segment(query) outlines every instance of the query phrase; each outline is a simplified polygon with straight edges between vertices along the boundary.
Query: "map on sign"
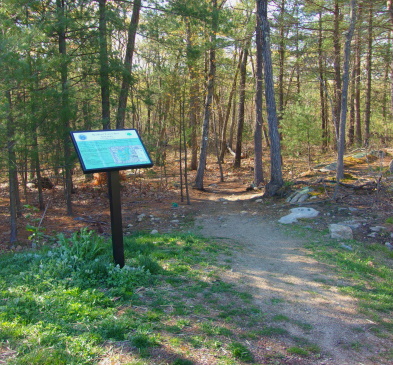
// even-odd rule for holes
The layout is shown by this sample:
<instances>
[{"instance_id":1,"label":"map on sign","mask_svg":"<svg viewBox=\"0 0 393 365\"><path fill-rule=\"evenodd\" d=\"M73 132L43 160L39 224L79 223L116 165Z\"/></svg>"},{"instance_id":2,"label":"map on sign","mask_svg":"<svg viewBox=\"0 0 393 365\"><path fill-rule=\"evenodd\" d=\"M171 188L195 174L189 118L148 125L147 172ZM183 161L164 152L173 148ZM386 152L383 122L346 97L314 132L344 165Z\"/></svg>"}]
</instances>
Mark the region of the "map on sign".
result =
<instances>
[{"instance_id":1,"label":"map on sign","mask_svg":"<svg viewBox=\"0 0 393 365\"><path fill-rule=\"evenodd\" d=\"M112 130L92 131L70 132L72 140L78 155L82 168L83 172L87 173L137 168L149 167L153 166L151 159L138 133L135 129L128 129L126 130Z\"/></svg>"}]
</instances>

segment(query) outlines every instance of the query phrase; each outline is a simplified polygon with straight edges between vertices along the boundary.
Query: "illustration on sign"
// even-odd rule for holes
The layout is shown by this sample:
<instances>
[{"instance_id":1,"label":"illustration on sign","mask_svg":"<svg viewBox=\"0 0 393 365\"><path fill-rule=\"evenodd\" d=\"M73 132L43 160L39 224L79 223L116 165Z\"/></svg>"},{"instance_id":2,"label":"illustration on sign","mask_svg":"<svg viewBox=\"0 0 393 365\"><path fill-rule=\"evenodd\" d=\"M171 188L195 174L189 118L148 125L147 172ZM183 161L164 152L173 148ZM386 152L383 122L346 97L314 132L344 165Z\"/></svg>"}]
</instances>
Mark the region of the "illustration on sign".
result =
<instances>
[{"instance_id":1,"label":"illustration on sign","mask_svg":"<svg viewBox=\"0 0 393 365\"><path fill-rule=\"evenodd\" d=\"M115 130L93 131L71 132L71 137L79 157L84 173L135 168L146 167L151 167L153 164L148 154L138 133L135 129L129 129L127 130Z\"/></svg>"}]
</instances>

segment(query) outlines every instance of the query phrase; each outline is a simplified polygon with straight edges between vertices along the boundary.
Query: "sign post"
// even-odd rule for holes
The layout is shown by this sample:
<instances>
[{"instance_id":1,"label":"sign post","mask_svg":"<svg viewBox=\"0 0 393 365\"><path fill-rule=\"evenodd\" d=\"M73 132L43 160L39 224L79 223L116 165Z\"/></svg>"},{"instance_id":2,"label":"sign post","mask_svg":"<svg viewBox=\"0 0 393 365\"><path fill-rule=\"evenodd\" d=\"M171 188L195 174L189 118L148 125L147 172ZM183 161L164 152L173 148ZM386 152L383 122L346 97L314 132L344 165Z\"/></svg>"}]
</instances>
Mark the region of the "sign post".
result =
<instances>
[{"instance_id":1,"label":"sign post","mask_svg":"<svg viewBox=\"0 0 393 365\"><path fill-rule=\"evenodd\" d=\"M135 129L128 129L124 130L77 131L70 133L72 141L78 156L82 169L84 173L107 172L108 189L110 204L111 221L113 254L115 264L123 267L125 263L124 254L120 190L119 170L153 167L153 163L138 133Z\"/></svg>"}]
</instances>

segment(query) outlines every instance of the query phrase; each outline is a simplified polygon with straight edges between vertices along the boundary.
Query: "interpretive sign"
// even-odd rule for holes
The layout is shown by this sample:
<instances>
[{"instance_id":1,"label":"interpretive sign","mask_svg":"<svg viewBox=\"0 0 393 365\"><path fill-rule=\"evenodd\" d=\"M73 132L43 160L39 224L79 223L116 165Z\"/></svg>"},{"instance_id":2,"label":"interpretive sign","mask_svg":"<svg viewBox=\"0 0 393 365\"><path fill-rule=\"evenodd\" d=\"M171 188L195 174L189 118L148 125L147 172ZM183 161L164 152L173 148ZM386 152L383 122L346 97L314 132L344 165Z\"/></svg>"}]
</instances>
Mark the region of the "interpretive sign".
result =
<instances>
[{"instance_id":1,"label":"interpretive sign","mask_svg":"<svg viewBox=\"0 0 393 365\"><path fill-rule=\"evenodd\" d=\"M125 265L123 238L120 189L119 170L153 167L153 163L136 129L126 129L124 130L77 131L70 132L71 138L80 161L82 169L84 173L107 172L111 220L113 255L115 263L121 267Z\"/></svg>"},{"instance_id":2,"label":"interpretive sign","mask_svg":"<svg viewBox=\"0 0 393 365\"><path fill-rule=\"evenodd\" d=\"M70 132L72 140L79 158L83 172L89 173L128 169L153 167L153 163L136 129L126 129L124 130L114 130L84 131Z\"/></svg>"}]
</instances>

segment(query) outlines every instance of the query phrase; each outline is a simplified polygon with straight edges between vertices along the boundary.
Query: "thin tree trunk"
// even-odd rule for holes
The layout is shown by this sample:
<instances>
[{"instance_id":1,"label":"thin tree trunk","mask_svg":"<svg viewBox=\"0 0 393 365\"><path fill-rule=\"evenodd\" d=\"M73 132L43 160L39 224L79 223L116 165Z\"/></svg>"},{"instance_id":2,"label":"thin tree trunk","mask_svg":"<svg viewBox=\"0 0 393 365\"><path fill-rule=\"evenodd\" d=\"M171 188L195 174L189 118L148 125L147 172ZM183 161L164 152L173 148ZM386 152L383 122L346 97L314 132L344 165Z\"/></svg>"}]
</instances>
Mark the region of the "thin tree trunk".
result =
<instances>
[{"instance_id":1,"label":"thin tree trunk","mask_svg":"<svg viewBox=\"0 0 393 365\"><path fill-rule=\"evenodd\" d=\"M189 124L191 132L190 138L191 150L191 157L190 166L191 170L197 170L198 164L198 142L197 137L198 115L200 110L199 95L199 91L198 74L196 70L195 63L195 58L194 54L192 50L194 46L192 39L191 26L187 20L187 63L190 81L189 92Z\"/></svg>"},{"instance_id":2,"label":"thin tree trunk","mask_svg":"<svg viewBox=\"0 0 393 365\"><path fill-rule=\"evenodd\" d=\"M98 0L99 4L99 43L100 77L101 98L102 120L103 129L111 129L110 120L110 99L109 76L108 46L107 43L107 21L106 4L107 0Z\"/></svg>"},{"instance_id":3,"label":"thin tree trunk","mask_svg":"<svg viewBox=\"0 0 393 365\"><path fill-rule=\"evenodd\" d=\"M338 0L335 0L334 17L334 31L333 35L334 51L334 61L335 83L334 103L333 118L336 138L335 139L337 144L339 137L339 126L341 111L341 98L342 90L341 67L341 48L340 25L340 20L341 16L339 2Z\"/></svg>"},{"instance_id":4,"label":"thin tree trunk","mask_svg":"<svg viewBox=\"0 0 393 365\"><path fill-rule=\"evenodd\" d=\"M319 85L320 100L321 106L321 114L322 146L322 152L326 152L328 144L328 126L327 113L325 91L324 83L325 77L325 71L323 59L323 43L322 20L322 14L320 10L319 15L319 24L318 47L318 65L320 82Z\"/></svg>"},{"instance_id":5,"label":"thin tree trunk","mask_svg":"<svg viewBox=\"0 0 393 365\"><path fill-rule=\"evenodd\" d=\"M61 97L61 102L60 119L63 130L64 167L65 179L64 189L67 209L67 215L73 215L72 206L72 177L71 170L72 166L71 157L71 142L69 137L70 123L70 109L69 100L68 77L68 67L66 43L65 9L65 0L56 0L59 22L58 34L59 48L59 52L61 59L61 67L60 71L61 75L61 86L62 90Z\"/></svg>"},{"instance_id":6,"label":"thin tree trunk","mask_svg":"<svg viewBox=\"0 0 393 365\"><path fill-rule=\"evenodd\" d=\"M15 125L13 117L11 92L8 90L6 91L7 109L7 139L8 161L9 185L10 211L10 244L13 245L17 242L17 216L19 196L18 180L16 162L16 156L14 148L15 144Z\"/></svg>"},{"instance_id":7,"label":"thin tree trunk","mask_svg":"<svg viewBox=\"0 0 393 365\"><path fill-rule=\"evenodd\" d=\"M209 133L209 124L211 116L211 111L213 99L216 69L216 37L218 26L218 15L217 0L212 0L212 28L210 38L211 47L209 54L209 68L208 79L207 92L204 110L204 117L202 129L202 136L200 156L195 182L195 187L200 190L203 190L203 183L205 168L206 168L208 147Z\"/></svg>"},{"instance_id":8,"label":"thin tree trunk","mask_svg":"<svg viewBox=\"0 0 393 365\"><path fill-rule=\"evenodd\" d=\"M254 142L254 185L257 187L264 182L263 170L262 151L263 153L262 144L263 120L263 115L262 111L263 105L263 69L262 46L261 40L262 38L261 30L260 17L257 15L256 22L256 71L255 75L256 81L255 108L256 112L255 119Z\"/></svg>"},{"instance_id":9,"label":"thin tree trunk","mask_svg":"<svg viewBox=\"0 0 393 365\"><path fill-rule=\"evenodd\" d=\"M123 129L124 127L125 115L127 104L129 90L132 79L131 73L133 57L135 46L136 33L137 31L139 21L139 17L141 6L141 0L134 0L133 11L128 31L128 38L124 63L124 70L121 88L120 90L118 107L116 121L116 129Z\"/></svg>"},{"instance_id":10,"label":"thin tree trunk","mask_svg":"<svg viewBox=\"0 0 393 365\"><path fill-rule=\"evenodd\" d=\"M355 78L354 112L355 122L354 120L355 127L354 125L355 142L358 146L362 146L362 137L361 114L361 45L362 41L361 36L361 27L359 27L356 33L355 52L355 61L354 70ZM362 16L362 12L363 6L360 2L358 12L360 20Z\"/></svg>"},{"instance_id":11,"label":"thin tree trunk","mask_svg":"<svg viewBox=\"0 0 393 365\"><path fill-rule=\"evenodd\" d=\"M274 86L270 42L270 29L267 14L267 0L257 0L257 16L260 17L262 53L264 67L265 91L268 120L270 143L271 177L269 182L266 187L265 196L272 196L276 194L279 189L283 186L280 139L276 106L274 91Z\"/></svg>"},{"instance_id":12,"label":"thin tree trunk","mask_svg":"<svg viewBox=\"0 0 393 365\"><path fill-rule=\"evenodd\" d=\"M372 76L372 55L373 47L372 49L373 37L373 5L371 2L369 5L369 18L367 43L368 47L367 52L367 59L366 63L367 77L366 98L365 105L364 130L364 146L367 147L369 146L370 130L371 106L371 98Z\"/></svg>"},{"instance_id":13,"label":"thin tree trunk","mask_svg":"<svg viewBox=\"0 0 393 365\"><path fill-rule=\"evenodd\" d=\"M222 130L221 139L220 160L222 163L224 160L224 158L227 147L227 138L226 138L228 126L229 119L232 106L232 103L235 92L236 91L237 79L243 55L243 50L240 54L239 59L235 73L231 89L229 96L228 101L225 117Z\"/></svg>"},{"instance_id":14,"label":"thin tree trunk","mask_svg":"<svg viewBox=\"0 0 393 365\"><path fill-rule=\"evenodd\" d=\"M285 33L284 24L285 6L286 0L281 0L280 7L280 15L279 34L280 36L278 53L279 57L279 64L278 87L278 119L281 119L284 111L284 75L285 65L284 65L286 49L285 48Z\"/></svg>"},{"instance_id":15,"label":"thin tree trunk","mask_svg":"<svg viewBox=\"0 0 393 365\"><path fill-rule=\"evenodd\" d=\"M248 53L248 49L249 45L247 41L243 54L243 59L241 64L240 75L240 86L239 107L237 135L236 146L236 151L234 165L235 168L240 168L241 163L242 145L242 137L244 124L245 108L245 100L246 78L247 65Z\"/></svg>"},{"instance_id":16,"label":"thin tree trunk","mask_svg":"<svg viewBox=\"0 0 393 365\"><path fill-rule=\"evenodd\" d=\"M351 15L350 26L346 36L345 46L344 53L344 62L343 83L342 98L339 131L338 149L337 158L337 170L336 179L338 183L344 176L344 163L343 159L345 150L345 131L346 123L347 103L350 69L351 42L354 31L356 21L357 1L355 0L351 0Z\"/></svg>"}]
</instances>

